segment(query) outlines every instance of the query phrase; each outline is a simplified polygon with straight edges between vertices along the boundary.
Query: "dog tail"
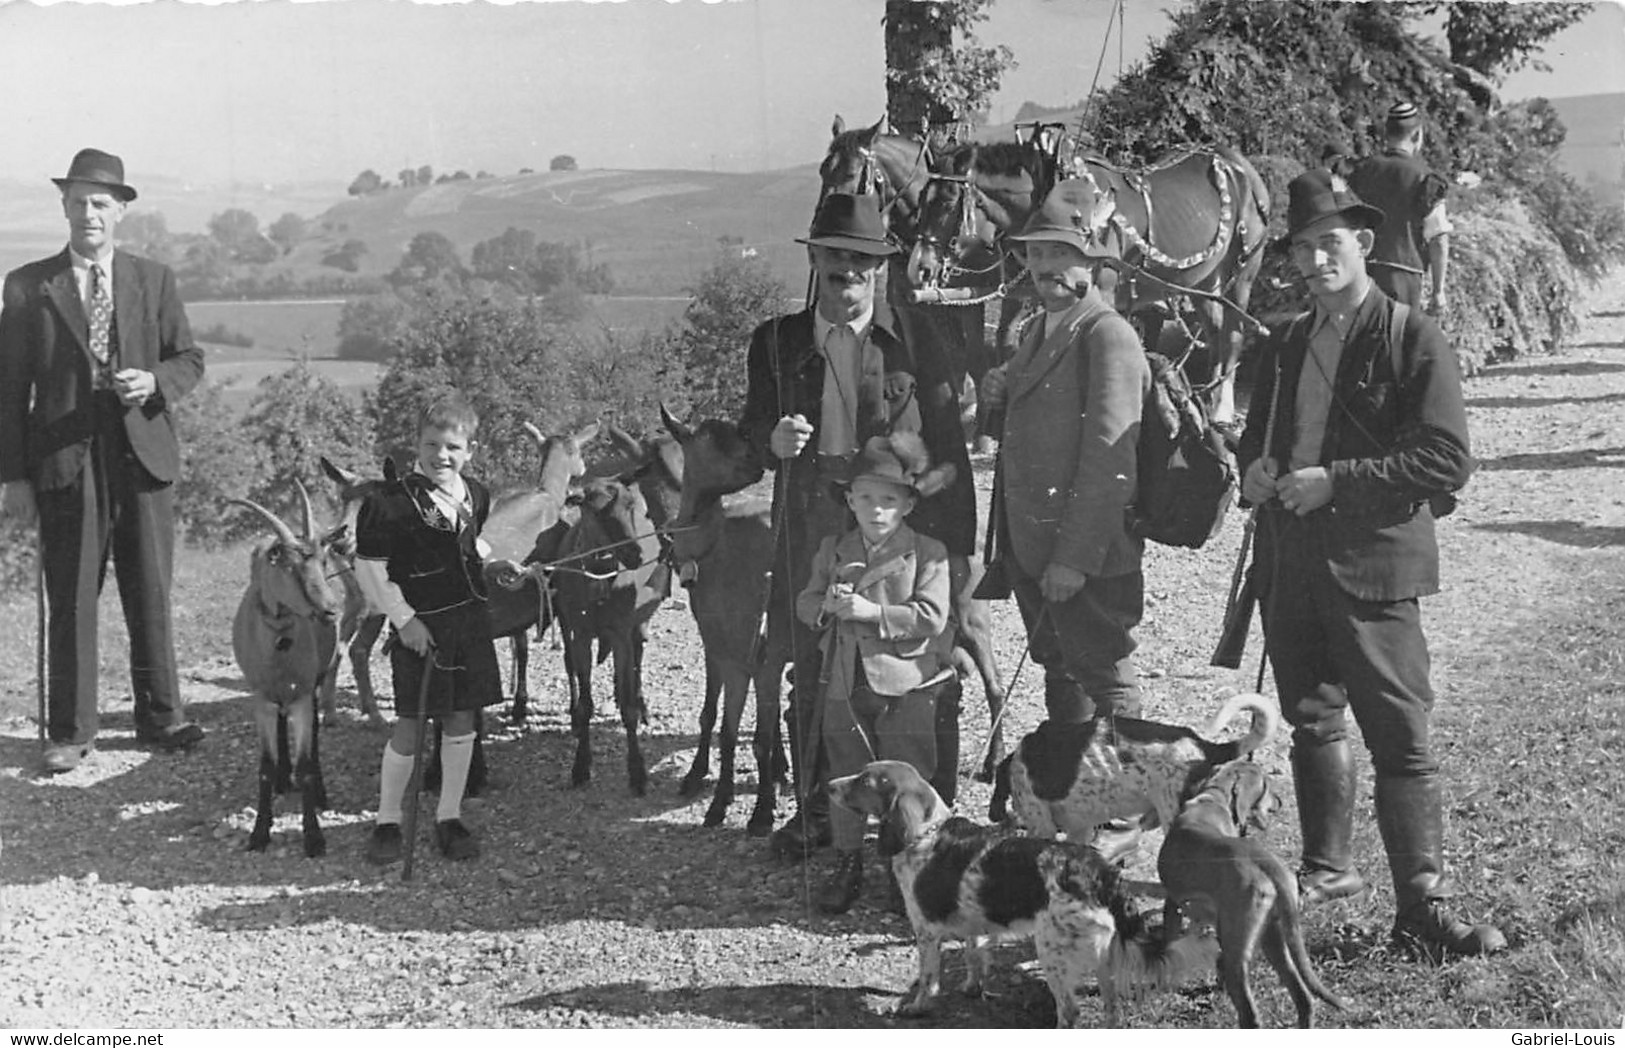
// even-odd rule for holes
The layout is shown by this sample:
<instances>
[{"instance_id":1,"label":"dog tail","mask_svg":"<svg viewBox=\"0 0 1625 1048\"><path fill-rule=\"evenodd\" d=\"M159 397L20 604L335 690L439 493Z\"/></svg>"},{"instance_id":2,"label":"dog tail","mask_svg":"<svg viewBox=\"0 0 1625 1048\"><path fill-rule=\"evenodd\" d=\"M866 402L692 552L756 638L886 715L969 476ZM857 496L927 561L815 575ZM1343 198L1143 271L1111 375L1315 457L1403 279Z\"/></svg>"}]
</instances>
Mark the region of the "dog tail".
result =
<instances>
[{"instance_id":1,"label":"dog tail","mask_svg":"<svg viewBox=\"0 0 1625 1048\"><path fill-rule=\"evenodd\" d=\"M1118 929L1111 942L1102 967L1101 982L1109 980L1113 989L1120 994L1129 995L1138 989L1168 988L1175 985L1192 972L1212 972L1219 955L1219 943L1215 936L1189 932L1173 941L1166 941L1160 934L1152 935L1138 915L1125 918L1120 914L1117 921Z\"/></svg>"},{"instance_id":2,"label":"dog tail","mask_svg":"<svg viewBox=\"0 0 1625 1048\"><path fill-rule=\"evenodd\" d=\"M1008 803L1011 793L1010 779L1012 755L1006 755L996 767L994 779L994 789L989 804L988 814L990 821L996 824L1004 822L1008 813Z\"/></svg>"},{"instance_id":3,"label":"dog tail","mask_svg":"<svg viewBox=\"0 0 1625 1048\"><path fill-rule=\"evenodd\" d=\"M1207 731L1207 737L1211 739L1221 734L1233 719L1243 710L1252 711L1251 729L1245 737L1223 746L1227 750L1233 749L1233 754L1221 757L1220 762L1245 756L1265 745L1276 734L1280 721L1280 713L1274 704L1258 693L1239 693L1228 699L1214 717Z\"/></svg>"}]
</instances>

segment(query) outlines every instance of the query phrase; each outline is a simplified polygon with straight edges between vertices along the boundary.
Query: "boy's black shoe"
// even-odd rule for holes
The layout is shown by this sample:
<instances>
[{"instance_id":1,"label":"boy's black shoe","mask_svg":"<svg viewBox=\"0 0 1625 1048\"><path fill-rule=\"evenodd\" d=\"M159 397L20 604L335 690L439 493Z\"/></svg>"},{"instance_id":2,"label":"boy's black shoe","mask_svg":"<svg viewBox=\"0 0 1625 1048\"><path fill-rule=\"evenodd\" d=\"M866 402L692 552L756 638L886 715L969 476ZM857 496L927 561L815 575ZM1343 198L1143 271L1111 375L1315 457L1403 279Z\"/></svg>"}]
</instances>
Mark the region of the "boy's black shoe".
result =
<instances>
[{"instance_id":1,"label":"boy's black shoe","mask_svg":"<svg viewBox=\"0 0 1625 1048\"><path fill-rule=\"evenodd\" d=\"M435 826L435 839L437 847L446 858L455 861L461 861L476 858L479 854L479 846L472 834L458 818L437 822Z\"/></svg>"},{"instance_id":2,"label":"boy's black shoe","mask_svg":"<svg viewBox=\"0 0 1625 1048\"><path fill-rule=\"evenodd\" d=\"M402 858L403 840L400 825L395 823L376 824L366 844L365 857L368 862L375 865L386 865Z\"/></svg>"}]
</instances>

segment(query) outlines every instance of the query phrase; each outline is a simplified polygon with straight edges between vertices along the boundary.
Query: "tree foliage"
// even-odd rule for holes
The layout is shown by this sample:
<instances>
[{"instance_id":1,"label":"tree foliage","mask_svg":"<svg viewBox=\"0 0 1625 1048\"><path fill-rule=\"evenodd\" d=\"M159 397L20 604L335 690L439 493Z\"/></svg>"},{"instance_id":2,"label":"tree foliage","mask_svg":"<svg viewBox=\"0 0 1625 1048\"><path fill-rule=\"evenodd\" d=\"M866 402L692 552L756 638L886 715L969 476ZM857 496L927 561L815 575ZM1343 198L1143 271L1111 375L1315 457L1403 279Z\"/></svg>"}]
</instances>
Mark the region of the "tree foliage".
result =
<instances>
[{"instance_id":1,"label":"tree foliage","mask_svg":"<svg viewBox=\"0 0 1625 1048\"><path fill-rule=\"evenodd\" d=\"M746 384L745 361L751 335L756 326L781 311L787 293L764 258L743 258L736 254L725 254L688 290L692 298L676 337L676 353L684 368L691 409L697 416L736 419L742 411Z\"/></svg>"},{"instance_id":2,"label":"tree foliage","mask_svg":"<svg viewBox=\"0 0 1625 1048\"><path fill-rule=\"evenodd\" d=\"M1447 10L1446 34L1452 60L1502 83L1507 75L1529 65L1542 71L1551 68L1534 55L1543 43L1556 34L1581 20L1593 8L1591 3L1543 2L1539 3L1456 3L1427 5L1430 12L1442 6Z\"/></svg>"},{"instance_id":3,"label":"tree foliage","mask_svg":"<svg viewBox=\"0 0 1625 1048\"><path fill-rule=\"evenodd\" d=\"M119 242L136 254L166 264L173 264L176 258L174 237L169 233L165 216L159 211L130 211L120 220L117 231Z\"/></svg>"},{"instance_id":4,"label":"tree foliage","mask_svg":"<svg viewBox=\"0 0 1625 1048\"><path fill-rule=\"evenodd\" d=\"M884 18L888 114L892 127L906 133L927 133L933 128L965 121L979 122L1000 84L1003 73L1017 66L1012 52L1005 46L982 47L974 35L974 28L985 20L992 0L887 0Z\"/></svg>"},{"instance_id":5,"label":"tree foliage","mask_svg":"<svg viewBox=\"0 0 1625 1048\"><path fill-rule=\"evenodd\" d=\"M287 212L270 225L266 236L286 254L304 238L309 227L305 219L295 213Z\"/></svg>"},{"instance_id":6,"label":"tree foliage","mask_svg":"<svg viewBox=\"0 0 1625 1048\"><path fill-rule=\"evenodd\" d=\"M264 455L264 463L251 490L256 501L274 508L276 504L297 505L291 497L293 479L300 479L318 503L325 498L334 509L318 461L323 455L340 465L364 472L372 468L373 427L360 402L345 394L336 384L313 368L308 357L300 355L288 369L262 379L240 425Z\"/></svg>"},{"instance_id":7,"label":"tree foliage","mask_svg":"<svg viewBox=\"0 0 1625 1048\"><path fill-rule=\"evenodd\" d=\"M383 179L377 172L369 168L360 173L352 182L347 189L347 194L351 196L360 196L367 195L381 191L384 187Z\"/></svg>"},{"instance_id":8,"label":"tree foliage","mask_svg":"<svg viewBox=\"0 0 1625 1048\"><path fill-rule=\"evenodd\" d=\"M552 157L549 163L549 171L574 171L578 169L575 157L567 154L562 154Z\"/></svg>"},{"instance_id":9,"label":"tree foliage","mask_svg":"<svg viewBox=\"0 0 1625 1048\"><path fill-rule=\"evenodd\" d=\"M181 474L175 485L175 503L181 531L189 540L213 547L257 531L252 519L226 505L229 499L250 497L267 475L268 454L253 432L243 426L240 412L227 402L222 384L208 379L172 408L181 454Z\"/></svg>"},{"instance_id":10,"label":"tree foliage","mask_svg":"<svg viewBox=\"0 0 1625 1048\"><path fill-rule=\"evenodd\" d=\"M387 277L388 282L395 287L433 283L443 283L454 286L461 284L467 272L452 241L443 234L436 231L426 231L416 234L411 240L398 265Z\"/></svg>"}]
</instances>

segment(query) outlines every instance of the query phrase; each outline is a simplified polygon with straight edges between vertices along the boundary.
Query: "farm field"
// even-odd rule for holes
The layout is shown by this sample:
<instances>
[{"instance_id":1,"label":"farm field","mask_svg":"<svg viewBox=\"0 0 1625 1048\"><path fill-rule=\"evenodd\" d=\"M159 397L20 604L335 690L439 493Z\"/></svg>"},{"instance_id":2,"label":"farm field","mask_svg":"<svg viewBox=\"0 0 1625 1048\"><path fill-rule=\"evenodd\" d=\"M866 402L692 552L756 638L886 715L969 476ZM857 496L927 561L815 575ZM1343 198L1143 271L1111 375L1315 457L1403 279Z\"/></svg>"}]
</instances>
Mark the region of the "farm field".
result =
<instances>
[{"instance_id":1,"label":"farm field","mask_svg":"<svg viewBox=\"0 0 1625 1048\"><path fill-rule=\"evenodd\" d=\"M257 767L251 708L229 648L229 619L246 575L247 548L181 551L175 597L184 691L210 738L188 756L154 755L134 744L116 600L103 602L102 731L96 756L71 775L36 778L32 594L1 598L0 735L1 970L30 974L0 985L0 1025L36 1027L856 1027L883 1029L1050 1026L1054 1010L1027 943L996 949L987 998L946 994L933 1018L908 1023L889 1014L915 974L915 950L905 922L884 911L879 866L871 864L867 896L847 916L822 917L809 902L831 863L827 852L806 869L777 860L743 831L756 773L748 742L740 748L741 792L724 828L701 827L708 796L680 799L675 789L695 752L704 660L680 593L655 615L644 669L650 789L641 799L627 793L618 717L602 697L594 724L595 776L582 790L568 787L570 742L559 655L545 640L531 649L532 718L516 728L488 716L495 789L464 809L485 850L475 863L449 865L420 844L417 880L363 862L384 737L356 713L348 669L341 671L341 715L320 742L331 801L327 858L303 859L293 802L283 799L270 853L244 853ZM1371 770L1362 758L1354 854L1371 892L1305 914L1306 941L1322 978L1350 1007L1318 1012L1322 1026L1347 1029L1616 1028L1625 1020L1625 831L1615 806L1625 781L1625 274L1594 291L1568 354L1491 367L1465 387L1478 472L1440 532L1445 592L1424 603L1438 701L1433 731L1446 773L1447 850L1461 915L1497 921L1512 942L1508 953L1433 967L1393 952L1386 942L1393 897L1369 802ZM1226 693L1251 686L1261 646L1256 630L1240 673L1207 665L1243 525L1236 513L1203 551L1149 550L1140 655L1148 718L1200 727ZM1124 1017L1138 1028L1228 1028L1235 1014L1212 978L1197 976L1182 988L1134 999ZM1292 863L1299 846L1284 734L1260 754L1284 805L1264 839ZM1007 730L1013 740L1034 726L1041 706L1041 674L1028 664L1015 684ZM1023 635L1013 606L994 606L995 651L1008 679L1022 657ZM974 682L962 710L962 768L978 763L989 723ZM1266 1026L1286 1023L1291 1002L1262 962L1252 978ZM1144 908L1157 907L1147 843L1129 870ZM964 778L959 813L982 819L990 789ZM1085 990L1084 1024L1100 1023L1099 997ZM943 982L956 984L963 961L950 951ZM983 509L991 462L976 462ZM372 671L388 693L387 663L378 657Z\"/></svg>"},{"instance_id":2,"label":"farm field","mask_svg":"<svg viewBox=\"0 0 1625 1048\"><path fill-rule=\"evenodd\" d=\"M371 362L337 359L338 328L344 305L343 299L269 301L207 301L188 303L185 308L195 335L220 328L232 336L247 336L254 344L244 347L198 338L205 351L206 379L222 385L227 403L246 409L260 381L289 367L300 353L310 356L313 369L356 398L377 383L383 367ZM690 300L684 296L619 296L585 295L586 314L578 324L584 337L597 338L608 332L620 337L635 337L643 331L663 332L679 323Z\"/></svg>"}]
</instances>

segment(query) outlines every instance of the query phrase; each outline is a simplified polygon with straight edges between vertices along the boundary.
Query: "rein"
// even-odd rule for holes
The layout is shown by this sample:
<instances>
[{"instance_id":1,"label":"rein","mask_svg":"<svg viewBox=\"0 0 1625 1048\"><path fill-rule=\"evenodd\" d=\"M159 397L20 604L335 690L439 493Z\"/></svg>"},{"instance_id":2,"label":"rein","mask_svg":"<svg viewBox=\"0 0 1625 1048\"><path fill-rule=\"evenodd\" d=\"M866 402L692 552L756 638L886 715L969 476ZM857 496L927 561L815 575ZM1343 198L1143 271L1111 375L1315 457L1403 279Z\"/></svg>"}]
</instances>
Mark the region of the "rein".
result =
<instances>
[{"instance_id":1,"label":"rein","mask_svg":"<svg viewBox=\"0 0 1625 1048\"><path fill-rule=\"evenodd\" d=\"M565 566L628 545L636 544L652 537L657 538L696 529L697 525L685 525L675 524L665 528L656 528L648 532L638 534L544 563L533 563L525 566L525 574L538 578L554 571L564 571L600 580L612 578L621 573L620 569L606 574Z\"/></svg>"}]
</instances>

